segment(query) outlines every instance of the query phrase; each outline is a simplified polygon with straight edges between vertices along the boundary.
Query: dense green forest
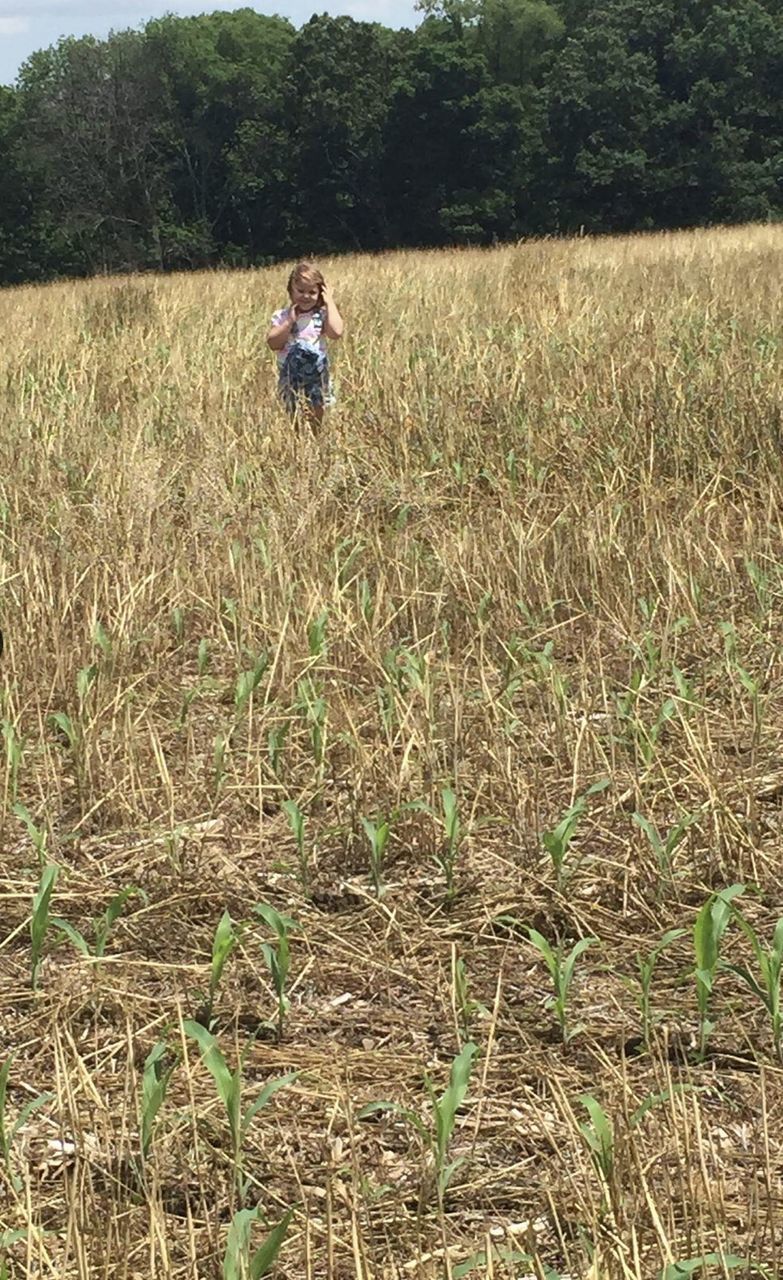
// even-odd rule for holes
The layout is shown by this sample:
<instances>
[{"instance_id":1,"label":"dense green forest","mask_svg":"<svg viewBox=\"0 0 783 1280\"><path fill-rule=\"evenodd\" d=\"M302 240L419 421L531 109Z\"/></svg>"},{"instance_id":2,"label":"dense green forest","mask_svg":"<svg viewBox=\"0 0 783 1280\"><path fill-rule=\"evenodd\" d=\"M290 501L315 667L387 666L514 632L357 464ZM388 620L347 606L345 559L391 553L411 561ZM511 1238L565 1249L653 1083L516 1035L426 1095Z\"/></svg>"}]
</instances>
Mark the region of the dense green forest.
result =
<instances>
[{"instance_id":1,"label":"dense green forest","mask_svg":"<svg viewBox=\"0 0 783 1280\"><path fill-rule=\"evenodd\" d=\"M316 15L302 27L247 9L186 18L166 17L103 39L69 38L28 58L13 87L0 87L0 283L106 271L183 269L219 263L255 264L294 254L423 245L480 244L521 236L691 226L782 217L783 200L783 0L422 0L423 21L415 31Z\"/></svg>"}]
</instances>

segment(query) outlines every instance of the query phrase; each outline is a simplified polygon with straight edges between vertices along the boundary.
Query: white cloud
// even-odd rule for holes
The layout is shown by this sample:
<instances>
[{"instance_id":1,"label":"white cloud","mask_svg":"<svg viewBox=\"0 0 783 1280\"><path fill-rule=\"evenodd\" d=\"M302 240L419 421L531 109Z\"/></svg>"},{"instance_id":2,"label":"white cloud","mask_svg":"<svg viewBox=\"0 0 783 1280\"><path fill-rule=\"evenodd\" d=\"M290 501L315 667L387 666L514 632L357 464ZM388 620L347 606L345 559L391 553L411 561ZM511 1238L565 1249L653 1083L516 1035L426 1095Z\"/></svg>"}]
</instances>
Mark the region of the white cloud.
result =
<instances>
[{"instance_id":1,"label":"white cloud","mask_svg":"<svg viewBox=\"0 0 783 1280\"><path fill-rule=\"evenodd\" d=\"M10 16L0 16L0 37L17 35L26 33L29 29L29 21L23 17L10 15Z\"/></svg>"}]
</instances>

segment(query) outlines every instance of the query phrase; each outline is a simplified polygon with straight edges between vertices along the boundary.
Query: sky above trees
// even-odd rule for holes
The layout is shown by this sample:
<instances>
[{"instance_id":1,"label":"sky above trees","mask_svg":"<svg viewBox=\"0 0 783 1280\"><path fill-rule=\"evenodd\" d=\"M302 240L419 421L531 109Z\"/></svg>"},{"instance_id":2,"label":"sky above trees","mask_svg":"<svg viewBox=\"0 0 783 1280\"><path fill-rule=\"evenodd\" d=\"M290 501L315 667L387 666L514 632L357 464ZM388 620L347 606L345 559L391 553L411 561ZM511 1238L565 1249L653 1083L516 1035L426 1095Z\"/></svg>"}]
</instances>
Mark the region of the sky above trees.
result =
<instances>
[{"instance_id":1,"label":"sky above trees","mask_svg":"<svg viewBox=\"0 0 783 1280\"><path fill-rule=\"evenodd\" d=\"M248 6L263 14L277 14L288 19L297 26L307 21L314 12L349 16L357 20L379 22L390 27L415 26L420 16L415 13L413 0L272 0L258 0L244 5L234 0L0 0L0 84L12 84L23 61L35 50L48 47L65 35L80 36L91 34L104 39L110 31L133 27L147 20L167 13L186 16L219 10L228 11Z\"/></svg>"}]
</instances>

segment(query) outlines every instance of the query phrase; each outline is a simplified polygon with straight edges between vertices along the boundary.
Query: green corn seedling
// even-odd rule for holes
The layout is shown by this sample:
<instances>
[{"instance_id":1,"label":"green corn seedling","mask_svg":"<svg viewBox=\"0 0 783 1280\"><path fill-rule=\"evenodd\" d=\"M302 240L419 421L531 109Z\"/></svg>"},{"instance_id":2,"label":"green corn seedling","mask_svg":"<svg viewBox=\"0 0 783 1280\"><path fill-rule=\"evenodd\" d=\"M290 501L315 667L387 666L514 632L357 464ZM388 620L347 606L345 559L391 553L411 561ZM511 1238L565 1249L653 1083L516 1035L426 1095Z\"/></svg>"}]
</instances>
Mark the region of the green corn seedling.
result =
<instances>
[{"instance_id":1,"label":"green corn seedling","mask_svg":"<svg viewBox=\"0 0 783 1280\"><path fill-rule=\"evenodd\" d=\"M300 876L303 891L307 894L309 887L309 870L307 852L305 840L305 818L298 805L293 800L285 800L282 806L288 817L290 826L296 842Z\"/></svg>"},{"instance_id":2,"label":"green corn seedling","mask_svg":"<svg viewBox=\"0 0 783 1280\"><path fill-rule=\"evenodd\" d=\"M656 946L645 956L640 953L636 953L640 991L638 1001L641 1018L642 1039L645 1046L649 1050L652 1035L651 988L654 971L659 957L665 948L686 933L685 929L678 928L667 931Z\"/></svg>"},{"instance_id":3,"label":"green corn seedling","mask_svg":"<svg viewBox=\"0 0 783 1280\"><path fill-rule=\"evenodd\" d=\"M735 907L734 918L750 944L757 971L752 972L748 966L726 963L722 965L741 979L761 1002L768 1014L775 1053L780 1057L783 1031L783 1012L781 1008L781 977L783 973L783 917L779 920L775 928L771 945L765 946L744 916Z\"/></svg>"},{"instance_id":4,"label":"green corn seedling","mask_svg":"<svg viewBox=\"0 0 783 1280\"><path fill-rule=\"evenodd\" d=\"M254 692L258 687L269 665L269 658L267 652L262 652L257 658L252 668L241 673L237 679L234 691L234 701L236 720L240 718L246 709Z\"/></svg>"},{"instance_id":5,"label":"green corn seedling","mask_svg":"<svg viewBox=\"0 0 783 1280\"><path fill-rule=\"evenodd\" d=\"M370 1103L359 1111L357 1118L361 1120L379 1111L393 1112L402 1116L413 1125L430 1150L435 1167L438 1200L441 1210L448 1186L455 1172L464 1162L463 1157L448 1163L448 1152L456 1121L456 1115L466 1096L473 1061L477 1051L477 1045L468 1042L453 1061L448 1086L440 1098L436 1097L430 1077L425 1075L425 1082L433 1110L432 1122L429 1126L412 1110L387 1101Z\"/></svg>"},{"instance_id":6,"label":"green corn seedling","mask_svg":"<svg viewBox=\"0 0 783 1280\"><path fill-rule=\"evenodd\" d=\"M260 1209L240 1209L234 1214L229 1231L223 1265L223 1280L259 1280L269 1272L276 1260L286 1235L293 1213L292 1209L288 1211L266 1237L262 1245L251 1254L251 1232L253 1224L259 1220Z\"/></svg>"},{"instance_id":7,"label":"green corn seedling","mask_svg":"<svg viewBox=\"0 0 783 1280\"><path fill-rule=\"evenodd\" d=\"M113 897L104 912L93 921L93 944L91 945L80 931L64 919L55 916L51 917L50 924L60 930L85 958L99 959L104 956L109 934L114 924L121 914L126 903L131 897L139 896L146 902L148 898L144 889L128 886Z\"/></svg>"},{"instance_id":8,"label":"green corn seedling","mask_svg":"<svg viewBox=\"0 0 783 1280\"><path fill-rule=\"evenodd\" d=\"M711 896L699 911L694 928L695 976L699 1016L699 1054L702 1059L706 1053L707 1043L714 1026L708 1019L709 1007L718 966L721 940L732 915L731 903L733 899L744 892L744 886L736 884Z\"/></svg>"},{"instance_id":9,"label":"green corn seedling","mask_svg":"<svg viewBox=\"0 0 783 1280\"><path fill-rule=\"evenodd\" d=\"M61 740L70 752L76 776L77 786L81 794L84 790L86 773L86 768L83 736L81 726L81 718L77 724L66 712L55 712L49 718L49 722L55 727ZM80 714L84 714L83 700L80 700Z\"/></svg>"},{"instance_id":10,"label":"green corn seedling","mask_svg":"<svg viewBox=\"0 0 783 1280\"><path fill-rule=\"evenodd\" d=\"M486 1018L490 1015L484 1005L471 998L468 978L463 959L457 956L455 947L452 952L452 988L455 1013L461 1038L464 1043L470 1042L472 1038L471 1033L472 1023L475 1017Z\"/></svg>"},{"instance_id":11,"label":"green corn seedling","mask_svg":"<svg viewBox=\"0 0 783 1280\"><path fill-rule=\"evenodd\" d=\"M341 540L334 552L334 559L336 571L336 587L343 592L356 579L355 567L364 549L363 544L352 537L348 537Z\"/></svg>"},{"instance_id":12,"label":"green corn seedling","mask_svg":"<svg viewBox=\"0 0 783 1280\"><path fill-rule=\"evenodd\" d=\"M580 1026L572 1027L569 1022L568 1011L570 991L573 979L576 960L591 946L599 940L593 937L579 939L566 957L562 942L558 942L556 949L535 929L529 928L528 932L530 940L546 963L554 988L554 994L547 1006L554 1009L563 1043L567 1043L571 1039L582 1029Z\"/></svg>"},{"instance_id":13,"label":"green corn seedling","mask_svg":"<svg viewBox=\"0 0 783 1280\"><path fill-rule=\"evenodd\" d=\"M311 658L315 659L324 657L326 653L326 633L329 616L328 609L325 608L311 623L308 628L308 645Z\"/></svg>"},{"instance_id":14,"label":"green corn seedling","mask_svg":"<svg viewBox=\"0 0 783 1280\"><path fill-rule=\"evenodd\" d=\"M85 703L98 675L98 668L96 664L91 664L82 668L77 672L76 685L80 713L83 713ZM69 738L71 735L63 723L59 725ZM69 717L63 716L62 721L68 721Z\"/></svg>"},{"instance_id":15,"label":"green corn seedling","mask_svg":"<svg viewBox=\"0 0 783 1280\"><path fill-rule=\"evenodd\" d=\"M96 620L93 631L93 640L95 644L100 650L103 657L106 662L110 662L112 655L112 642L110 637L100 620Z\"/></svg>"},{"instance_id":16,"label":"green corn seedling","mask_svg":"<svg viewBox=\"0 0 783 1280\"><path fill-rule=\"evenodd\" d=\"M194 686L183 694L182 701L179 714L175 723L177 731L180 732L185 728L188 718L191 706L201 692L199 686Z\"/></svg>"},{"instance_id":17,"label":"green corn seedling","mask_svg":"<svg viewBox=\"0 0 783 1280\"><path fill-rule=\"evenodd\" d=\"M366 578L363 578L359 584L358 591L359 608L366 623L370 623L373 611L373 599L372 590Z\"/></svg>"},{"instance_id":18,"label":"green corn seedling","mask_svg":"<svg viewBox=\"0 0 783 1280\"><path fill-rule=\"evenodd\" d=\"M637 749L645 766L649 768L655 757L660 739L666 724L676 715L676 702L671 698L667 698L663 703L655 720L650 725L644 725L639 719L635 723L635 739Z\"/></svg>"},{"instance_id":19,"label":"green corn seedling","mask_svg":"<svg viewBox=\"0 0 783 1280\"><path fill-rule=\"evenodd\" d=\"M28 1240L28 1231L25 1227L0 1231L0 1280L11 1280L11 1275L6 1258L6 1251L16 1244ZM18 1185L14 1184L15 1191L21 1189L22 1184L20 1179Z\"/></svg>"},{"instance_id":20,"label":"green corn seedling","mask_svg":"<svg viewBox=\"0 0 783 1280\"><path fill-rule=\"evenodd\" d=\"M171 612L171 618L172 628L177 643L181 643L184 637L185 625L185 612L181 606L175 606Z\"/></svg>"},{"instance_id":21,"label":"green corn seedling","mask_svg":"<svg viewBox=\"0 0 783 1280\"><path fill-rule=\"evenodd\" d=\"M661 649L652 632L652 626L658 612L660 599L652 603L644 597L638 597L637 604L640 614L646 625L641 644L633 643L633 649L642 662L647 680L654 679L660 665Z\"/></svg>"},{"instance_id":22,"label":"green corn seedling","mask_svg":"<svg viewBox=\"0 0 783 1280\"><path fill-rule=\"evenodd\" d=\"M297 1073L292 1073L267 1083L253 1103L242 1110L242 1074L245 1056L250 1045L246 1049L234 1071L230 1071L214 1036L198 1022L188 1020L182 1025L186 1035L196 1040L205 1066L211 1075L219 1097L225 1106L231 1137L232 1165L235 1184L240 1201L244 1198L242 1149L245 1136L252 1121L258 1113L278 1091L296 1079Z\"/></svg>"},{"instance_id":23,"label":"green corn seedling","mask_svg":"<svg viewBox=\"0 0 783 1280\"><path fill-rule=\"evenodd\" d=\"M695 822L698 815L694 813L686 814L671 828L664 840L653 823L637 811L632 816L632 820L643 832L649 841L655 857L658 871L658 894L663 890L664 882L670 883L672 879L672 867L674 854L682 842L690 826Z\"/></svg>"},{"instance_id":24,"label":"green corn seedling","mask_svg":"<svg viewBox=\"0 0 783 1280\"><path fill-rule=\"evenodd\" d=\"M679 707L680 713L687 716L693 709L699 705L697 700L694 681L688 678L682 670L676 665L672 663L672 676L679 701Z\"/></svg>"},{"instance_id":25,"label":"green corn seedling","mask_svg":"<svg viewBox=\"0 0 783 1280\"><path fill-rule=\"evenodd\" d=\"M445 876L447 902L452 901L455 895L455 868L462 841L462 832L455 793L449 786L441 791L442 816L444 835L439 851L436 851L436 859Z\"/></svg>"},{"instance_id":26,"label":"green corn seedling","mask_svg":"<svg viewBox=\"0 0 783 1280\"><path fill-rule=\"evenodd\" d=\"M10 1123L6 1115L8 1095L8 1086L13 1054L0 1066L0 1159L13 1186L18 1190L22 1185L21 1180L13 1175L11 1167L11 1155L14 1140L32 1115L43 1106L52 1100L53 1095L46 1091L27 1101L14 1122Z\"/></svg>"},{"instance_id":27,"label":"green corn seedling","mask_svg":"<svg viewBox=\"0 0 783 1280\"><path fill-rule=\"evenodd\" d=\"M425 812L442 827L443 837L436 846L433 857L444 875L446 883L446 901L449 905L454 899L456 892L455 872L463 838L456 796L451 786L441 790L441 802L442 810L439 814L433 807L423 800L411 802L403 807L404 811L420 811Z\"/></svg>"},{"instance_id":28,"label":"green corn seedling","mask_svg":"<svg viewBox=\"0 0 783 1280\"><path fill-rule=\"evenodd\" d=\"M44 942L50 921L50 903L60 867L51 863L43 869L39 885L34 897L30 927L31 941L31 987L36 991L41 962Z\"/></svg>"},{"instance_id":29,"label":"green corn seedling","mask_svg":"<svg viewBox=\"0 0 783 1280\"><path fill-rule=\"evenodd\" d=\"M613 1124L600 1104L592 1095L585 1094L580 1096L579 1100L589 1114L589 1122L579 1123L579 1129L588 1147L592 1161L601 1182L607 1203L611 1203L613 1197L615 1166L615 1137Z\"/></svg>"},{"instance_id":30,"label":"green corn seedling","mask_svg":"<svg viewBox=\"0 0 783 1280\"><path fill-rule=\"evenodd\" d=\"M209 986L207 1000L207 1026L211 1025L215 999L223 974L224 968L240 937L240 931L236 929L228 911L224 910L215 932L212 945Z\"/></svg>"},{"instance_id":31,"label":"green corn seedling","mask_svg":"<svg viewBox=\"0 0 783 1280\"><path fill-rule=\"evenodd\" d=\"M158 1113L165 1099L169 1084L176 1065L176 1058L166 1064L171 1053L165 1041L159 1041L146 1057L143 1070L141 1097L141 1150L143 1162L147 1161L151 1148Z\"/></svg>"},{"instance_id":32,"label":"green corn seedling","mask_svg":"<svg viewBox=\"0 0 783 1280\"><path fill-rule=\"evenodd\" d=\"M635 711L639 697L646 683L644 673L641 668L636 668L632 673L627 687L622 694L615 694L615 699L618 717L623 731L623 737L626 742L635 738L635 733L633 727L635 723Z\"/></svg>"},{"instance_id":33,"label":"green corn seedling","mask_svg":"<svg viewBox=\"0 0 783 1280\"><path fill-rule=\"evenodd\" d=\"M427 1077L427 1085L433 1107L434 1129L434 1149L437 1177L438 1197L441 1204L453 1175L463 1162L463 1158L447 1163L449 1148L454 1129L457 1111L465 1099L474 1058L477 1052L477 1046L469 1041L453 1061L450 1073L449 1084L439 1099L435 1095L431 1081Z\"/></svg>"},{"instance_id":34,"label":"green corn seedling","mask_svg":"<svg viewBox=\"0 0 783 1280\"><path fill-rule=\"evenodd\" d=\"M326 728L328 707L320 685L313 681L309 676L297 682L297 710L304 714L308 726L310 742L313 756L320 778L322 774L326 747Z\"/></svg>"},{"instance_id":35,"label":"green corn seedling","mask_svg":"<svg viewBox=\"0 0 783 1280\"><path fill-rule=\"evenodd\" d=\"M289 935L299 927L293 919L279 913L268 904L260 903L254 907L254 911L276 934L276 943L262 943L262 953L270 972L277 997L277 1034L279 1041L283 1038L284 1021L290 1005L286 992L290 963L290 948Z\"/></svg>"},{"instance_id":36,"label":"green corn seedling","mask_svg":"<svg viewBox=\"0 0 783 1280\"><path fill-rule=\"evenodd\" d=\"M606 789L610 784L610 779L604 779L592 785L568 809L554 830L542 833L542 844L549 855L555 872L557 888L559 892L566 884L566 859L571 842L576 832L580 820L587 808L587 802L590 797Z\"/></svg>"},{"instance_id":37,"label":"green corn seedling","mask_svg":"<svg viewBox=\"0 0 783 1280\"><path fill-rule=\"evenodd\" d=\"M279 777L281 761L288 730L288 723L273 727L269 732L267 739L269 761L275 776Z\"/></svg>"},{"instance_id":38,"label":"green corn seedling","mask_svg":"<svg viewBox=\"0 0 783 1280\"><path fill-rule=\"evenodd\" d=\"M385 851L390 833L390 825L388 821L375 823L362 816L361 821L368 839L370 847L370 871L373 888L377 897L381 897L384 891L383 880L383 867Z\"/></svg>"},{"instance_id":39,"label":"green corn seedling","mask_svg":"<svg viewBox=\"0 0 783 1280\"><path fill-rule=\"evenodd\" d=\"M13 813L23 822L36 853L40 870L46 866L47 858L47 831L43 828L39 828L35 823L26 807L19 802L13 805Z\"/></svg>"},{"instance_id":40,"label":"green corn seedling","mask_svg":"<svg viewBox=\"0 0 783 1280\"><path fill-rule=\"evenodd\" d=\"M614 1206L617 1190L616 1169L618 1143L614 1124L594 1095L582 1094L578 1099L588 1112L589 1122L579 1122L579 1130L589 1150L592 1162L600 1180L607 1206ZM674 1085L660 1092L648 1095L643 1101L627 1118L629 1130L635 1129L651 1109L668 1101L675 1095L698 1091L698 1086L685 1083Z\"/></svg>"},{"instance_id":41,"label":"green corn seedling","mask_svg":"<svg viewBox=\"0 0 783 1280\"><path fill-rule=\"evenodd\" d=\"M206 638L202 638L199 643L197 651L197 674L201 679L206 672L210 659L209 645Z\"/></svg>"}]
</instances>

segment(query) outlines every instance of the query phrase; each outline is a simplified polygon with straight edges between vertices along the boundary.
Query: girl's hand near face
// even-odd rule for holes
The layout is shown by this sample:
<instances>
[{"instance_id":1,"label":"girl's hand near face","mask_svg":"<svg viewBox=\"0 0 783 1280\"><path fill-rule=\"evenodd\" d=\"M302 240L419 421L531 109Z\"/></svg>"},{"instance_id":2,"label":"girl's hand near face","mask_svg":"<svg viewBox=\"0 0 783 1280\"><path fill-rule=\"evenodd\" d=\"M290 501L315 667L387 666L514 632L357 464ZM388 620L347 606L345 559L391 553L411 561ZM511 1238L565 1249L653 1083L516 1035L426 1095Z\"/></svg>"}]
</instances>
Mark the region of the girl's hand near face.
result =
<instances>
[{"instance_id":1,"label":"girl's hand near face","mask_svg":"<svg viewBox=\"0 0 783 1280\"><path fill-rule=\"evenodd\" d=\"M324 283L321 289L321 304L327 308L327 309L334 304L331 288L328 284Z\"/></svg>"}]
</instances>

